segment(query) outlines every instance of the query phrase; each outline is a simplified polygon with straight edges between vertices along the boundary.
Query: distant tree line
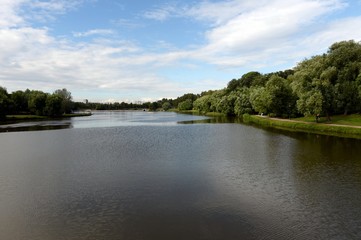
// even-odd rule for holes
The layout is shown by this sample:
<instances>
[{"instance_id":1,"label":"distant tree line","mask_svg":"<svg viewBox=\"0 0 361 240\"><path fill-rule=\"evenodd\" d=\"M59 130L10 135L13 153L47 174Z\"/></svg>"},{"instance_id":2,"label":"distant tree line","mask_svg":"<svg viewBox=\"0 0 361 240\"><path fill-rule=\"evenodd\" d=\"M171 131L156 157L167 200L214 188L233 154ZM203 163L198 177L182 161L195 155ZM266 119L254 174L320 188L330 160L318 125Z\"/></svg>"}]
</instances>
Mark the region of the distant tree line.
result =
<instances>
[{"instance_id":1,"label":"distant tree line","mask_svg":"<svg viewBox=\"0 0 361 240\"><path fill-rule=\"evenodd\" d=\"M164 98L160 100L152 102L137 102L133 103L121 102L113 102L105 103L89 102L86 100L83 102L74 102L74 109L82 109L103 110L115 110L148 109L152 111L156 111L161 109L166 111L173 108L178 108L180 103L186 101L190 101L191 103L197 99L200 95L193 94L189 93L175 99L170 99ZM193 108L192 104L188 110ZM187 109L182 109L185 110Z\"/></svg>"},{"instance_id":2,"label":"distant tree line","mask_svg":"<svg viewBox=\"0 0 361 240\"><path fill-rule=\"evenodd\" d=\"M7 91L5 87L0 87L0 118L4 118L7 114L30 114L44 116L52 116L54 117L63 115L65 113L71 113L73 109L74 105L73 105L71 93L65 89L59 89L55 91L51 94L36 90L31 90L27 89L26 91L16 91L10 94Z\"/></svg>"},{"instance_id":3,"label":"distant tree line","mask_svg":"<svg viewBox=\"0 0 361 240\"><path fill-rule=\"evenodd\" d=\"M320 114L329 117L334 114L341 114L358 113L361 109L361 44L352 40L334 43L325 54L314 56L299 63L294 69L265 74L257 72L248 72L238 79L232 79L224 89L213 91L204 92L194 101L192 101L193 109L197 110L202 113L211 112L217 112L229 115L241 116L246 113L252 114L259 113L267 114L271 116L283 117L316 115ZM190 108L190 102L177 106L180 108Z\"/></svg>"},{"instance_id":4,"label":"distant tree line","mask_svg":"<svg viewBox=\"0 0 361 240\"><path fill-rule=\"evenodd\" d=\"M4 118L8 115L29 114L35 115L56 117L76 111L88 109L93 110L120 110L143 109L148 109L152 111L156 111L160 109L166 110L184 105L183 102L190 102L191 106L187 106L187 109L192 109L192 102L196 100L199 96L199 95L189 93L175 99L164 99L152 102L140 102L132 103L122 102L104 103L84 101L85 102L73 102L71 94L67 89L58 89L51 94L36 90L30 90L28 89L24 91L19 90L11 93L7 92L6 88L0 86L0 118Z\"/></svg>"}]
</instances>

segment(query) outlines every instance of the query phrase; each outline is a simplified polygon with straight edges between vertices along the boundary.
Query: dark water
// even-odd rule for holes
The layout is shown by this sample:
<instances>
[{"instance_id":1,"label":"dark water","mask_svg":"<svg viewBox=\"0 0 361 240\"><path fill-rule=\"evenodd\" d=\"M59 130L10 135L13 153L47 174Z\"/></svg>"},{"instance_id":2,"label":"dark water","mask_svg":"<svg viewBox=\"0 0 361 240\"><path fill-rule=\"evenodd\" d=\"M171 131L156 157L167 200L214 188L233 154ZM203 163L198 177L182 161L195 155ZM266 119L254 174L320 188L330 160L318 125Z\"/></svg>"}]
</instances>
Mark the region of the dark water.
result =
<instances>
[{"instance_id":1,"label":"dark water","mask_svg":"<svg viewBox=\"0 0 361 240\"><path fill-rule=\"evenodd\" d=\"M68 121L70 128L54 130L0 133L0 239L42 239L46 240L71 239L237 239L361 239L361 141L357 140L296 133L282 134L239 124L177 124L177 122L198 120L202 117L164 113L119 112L115 113L100 113L88 118L78 118Z\"/></svg>"}]
</instances>

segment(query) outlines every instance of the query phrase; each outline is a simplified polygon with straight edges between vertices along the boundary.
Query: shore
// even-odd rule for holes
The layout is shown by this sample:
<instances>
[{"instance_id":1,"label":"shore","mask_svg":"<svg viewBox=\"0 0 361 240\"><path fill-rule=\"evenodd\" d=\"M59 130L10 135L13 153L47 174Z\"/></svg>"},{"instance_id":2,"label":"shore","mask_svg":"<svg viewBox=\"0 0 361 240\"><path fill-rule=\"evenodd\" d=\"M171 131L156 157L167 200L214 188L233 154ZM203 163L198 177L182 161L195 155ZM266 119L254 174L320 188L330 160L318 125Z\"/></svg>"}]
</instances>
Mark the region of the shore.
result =
<instances>
[{"instance_id":1,"label":"shore","mask_svg":"<svg viewBox=\"0 0 361 240\"><path fill-rule=\"evenodd\" d=\"M64 114L61 116L52 117L48 116L29 115L7 115L6 118L2 121L6 122L11 121L21 121L34 120L38 120L57 119L65 118L78 117L82 117L89 116L93 115L89 112L82 112L80 113Z\"/></svg>"},{"instance_id":2,"label":"shore","mask_svg":"<svg viewBox=\"0 0 361 240\"><path fill-rule=\"evenodd\" d=\"M265 116L243 114L243 120L245 123L254 124L261 126L292 131L312 133L335 136L343 137L356 138L361 139L361 125L358 125L358 121L353 122L344 120L345 124L337 124L343 121L337 120L342 117L334 117L337 119L335 122L331 122L321 121L317 123L313 119L313 123L310 118L298 119L288 119L272 118ZM361 115L356 118L361 121Z\"/></svg>"}]
</instances>

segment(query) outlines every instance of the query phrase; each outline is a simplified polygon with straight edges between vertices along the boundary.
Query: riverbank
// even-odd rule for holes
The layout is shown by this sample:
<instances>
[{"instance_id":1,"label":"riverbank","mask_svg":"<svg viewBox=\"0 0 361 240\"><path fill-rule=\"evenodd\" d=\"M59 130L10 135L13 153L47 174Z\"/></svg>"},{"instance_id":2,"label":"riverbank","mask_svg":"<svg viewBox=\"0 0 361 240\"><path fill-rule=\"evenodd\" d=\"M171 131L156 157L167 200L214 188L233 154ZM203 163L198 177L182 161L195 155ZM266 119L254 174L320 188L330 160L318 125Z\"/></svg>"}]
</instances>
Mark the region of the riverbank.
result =
<instances>
[{"instance_id":1,"label":"riverbank","mask_svg":"<svg viewBox=\"0 0 361 240\"><path fill-rule=\"evenodd\" d=\"M310 118L288 119L271 118L264 116L244 114L243 116L243 120L245 123L254 124L261 126L292 131L304 132L344 137L355 138L361 139L361 115L341 116L334 116L332 122L328 122L322 118L319 123L315 123L315 119Z\"/></svg>"},{"instance_id":2,"label":"riverbank","mask_svg":"<svg viewBox=\"0 0 361 240\"><path fill-rule=\"evenodd\" d=\"M22 121L35 120L39 120L58 119L75 117L82 117L89 116L93 115L89 112L81 112L81 113L63 114L62 116L52 117L47 116L29 115L7 115L5 119L4 120L5 122L14 121Z\"/></svg>"},{"instance_id":3,"label":"riverbank","mask_svg":"<svg viewBox=\"0 0 361 240\"><path fill-rule=\"evenodd\" d=\"M177 112L175 113L188 114L199 115L203 116L214 117L226 117L228 116L222 113L214 112L212 112L202 113L197 110L185 110L181 111L177 109L172 109L168 111L170 111Z\"/></svg>"}]
</instances>

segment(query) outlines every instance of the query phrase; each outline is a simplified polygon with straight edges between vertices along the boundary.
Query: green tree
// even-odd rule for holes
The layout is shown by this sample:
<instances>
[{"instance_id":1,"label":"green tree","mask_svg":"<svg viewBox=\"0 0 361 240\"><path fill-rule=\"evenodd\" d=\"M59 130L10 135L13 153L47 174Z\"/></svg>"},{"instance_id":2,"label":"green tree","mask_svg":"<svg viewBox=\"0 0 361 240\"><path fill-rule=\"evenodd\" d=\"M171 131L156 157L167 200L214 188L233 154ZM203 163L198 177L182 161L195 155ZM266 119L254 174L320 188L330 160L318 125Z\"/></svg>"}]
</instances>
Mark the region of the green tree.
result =
<instances>
[{"instance_id":1,"label":"green tree","mask_svg":"<svg viewBox=\"0 0 361 240\"><path fill-rule=\"evenodd\" d=\"M250 88L250 101L254 110L259 113L267 113L267 99L265 96L266 92L265 87L254 87Z\"/></svg>"},{"instance_id":2,"label":"green tree","mask_svg":"<svg viewBox=\"0 0 361 240\"><path fill-rule=\"evenodd\" d=\"M260 73L255 71L251 71L243 75L239 80L240 83L239 84L240 87L248 87L248 88L252 86L263 85L264 81L263 83L262 73L261 75Z\"/></svg>"},{"instance_id":3,"label":"green tree","mask_svg":"<svg viewBox=\"0 0 361 240\"><path fill-rule=\"evenodd\" d=\"M29 111L33 114L38 115L44 115L44 111L46 104L47 94L41 91L31 91L29 95L28 104Z\"/></svg>"},{"instance_id":4,"label":"green tree","mask_svg":"<svg viewBox=\"0 0 361 240\"><path fill-rule=\"evenodd\" d=\"M350 112L356 112L361 109L360 96L358 93L358 84L357 79L361 71L361 44L352 40L350 41L344 41L333 44L329 49L327 57L327 63L335 69L335 76L334 81L330 82L335 86L335 106L337 113L342 113L346 115Z\"/></svg>"},{"instance_id":5,"label":"green tree","mask_svg":"<svg viewBox=\"0 0 361 240\"><path fill-rule=\"evenodd\" d=\"M13 103L13 107L12 112L17 113L23 113L28 112L28 96L27 92L24 92L20 90L18 91L16 91L11 94L11 99Z\"/></svg>"},{"instance_id":6,"label":"green tree","mask_svg":"<svg viewBox=\"0 0 361 240\"><path fill-rule=\"evenodd\" d=\"M50 116L60 116L63 114L62 107L63 102L63 98L57 94L54 94L47 96L45 104L44 113L45 115Z\"/></svg>"},{"instance_id":7,"label":"green tree","mask_svg":"<svg viewBox=\"0 0 361 240\"><path fill-rule=\"evenodd\" d=\"M206 113L211 111L210 106L211 108L211 104L210 99L211 95L205 95L197 99L193 102L193 108L201 113Z\"/></svg>"},{"instance_id":8,"label":"green tree","mask_svg":"<svg viewBox=\"0 0 361 240\"><path fill-rule=\"evenodd\" d=\"M248 88L242 88L237 94L238 96L235 102L234 107L234 112L237 116L241 116L246 113L250 114L251 113L253 112L252 103L251 105L250 98L250 89Z\"/></svg>"},{"instance_id":9,"label":"green tree","mask_svg":"<svg viewBox=\"0 0 361 240\"><path fill-rule=\"evenodd\" d=\"M210 104L209 106L210 112L217 112L219 108L218 106L222 98L226 95L226 91L224 90L216 90L218 91L214 91L210 96L208 100Z\"/></svg>"},{"instance_id":10,"label":"green tree","mask_svg":"<svg viewBox=\"0 0 361 240\"><path fill-rule=\"evenodd\" d=\"M218 103L217 106L217 112L219 112L228 115L235 115L234 108L235 103L238 97L237 92L233 91L233 92L223 96L222 97Z\"/></svg>"},{"instance_id":11,"label":"green tree","mask_svg":"<svg viewBox=\"0 0 361 240\"><path fill-rule=\"evenodd\" d=\"M264 93L263 97L266 104L267 113L271 113L277 116L290 116L295 109L296 101L296 97L293 93L291 88L287 80L276 75L273 75L270 79L266 84Z\"/></svg>"},{"instance_id":12,"label":"green tree","mask_svg":"<svg viewBox=\"0 0 361 240\"><path fill-rule=\"evenodd\" d=\"M59 89L54 92L54 94L56 94L61 97L62 101L62 106L61 111L64 113L71 113L73 108L73 104L72 99L71 92L70 92L65 88L61 89Z\"/></svg>"},{"instance_id":13,"label":"green tree","mask_svg":"<svg viewBox=\"0 0 361 240\"><path fill-rule=\"evenodd\" d=\"M158 108L159 107L157 102L153 102L149 104L149 110L152 111L156 111Z\"/></svg>"},{"instance_id":14,"label":"green tree","mask_svg":"<svg viewBox=\"0 0 361 240\"><path fill-rule=\"evenodd\" d=\"M6 88L0 87L0 119L3 118L5 118L8 113L10 101L9 96L7 92Z\"/></svg>"},{"instance_id":15,"label":"green tree","mask_svg":"<svg viewBox=\"0 0 361 240\"><path fill-rule=\"evenodd\" d=\"M179 103L178 105L178 109L182 111L187 110L192 110L193 108L193 103L191 99L188 99L184 101Z\"/></svg>"},{"instance_id":16,"label":"green tree","mask_svg":"<svg viewBox=\"0 0 361 240\"><path fill-rule=\"evenodd\" d=\"M326 54L319 56L315 56L309 59L302 61L295 69L295 73L290 78L292 82L291 84L294 94L296 94L298 98L297 103L297 108L300 113L307 116L310 115L323 114L327 116L328 120L330 120L330 116L333 112L335 104L334 93L335 91L333 83L336 77L336 69L333 67L328 65Z\"/></svg>"},{"instance_id":17,"label":"green tree","mask_svg":"<svg viewBox=\"0 0 361 240\"><path fill-rule=\"evenodd\" d=\"M169 102L164 102L162 106L162 107L164 111L169 111L167 110L171 109L172 106L171 105Z\"/></svg>"}]
</instances>

